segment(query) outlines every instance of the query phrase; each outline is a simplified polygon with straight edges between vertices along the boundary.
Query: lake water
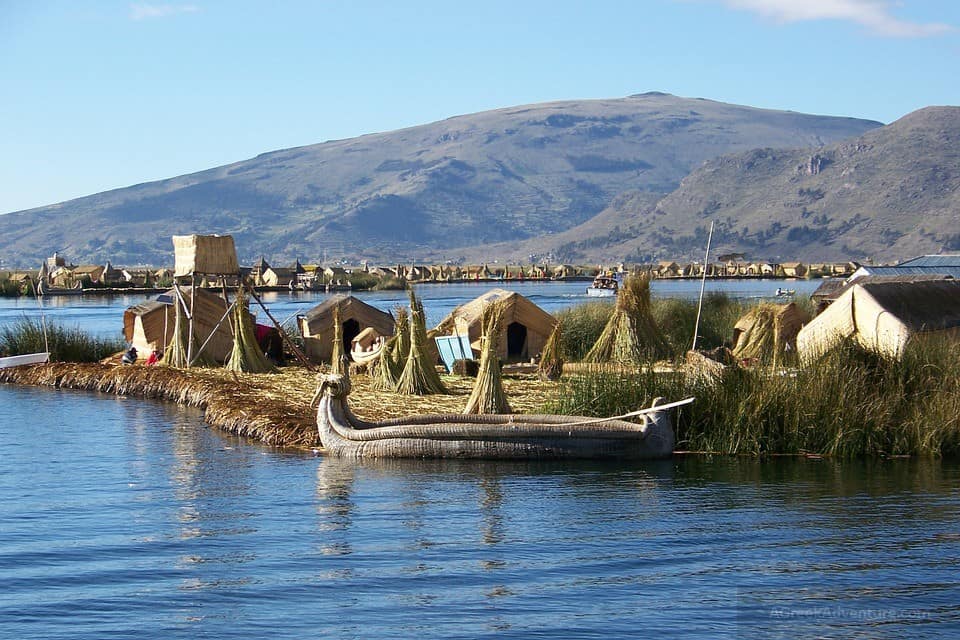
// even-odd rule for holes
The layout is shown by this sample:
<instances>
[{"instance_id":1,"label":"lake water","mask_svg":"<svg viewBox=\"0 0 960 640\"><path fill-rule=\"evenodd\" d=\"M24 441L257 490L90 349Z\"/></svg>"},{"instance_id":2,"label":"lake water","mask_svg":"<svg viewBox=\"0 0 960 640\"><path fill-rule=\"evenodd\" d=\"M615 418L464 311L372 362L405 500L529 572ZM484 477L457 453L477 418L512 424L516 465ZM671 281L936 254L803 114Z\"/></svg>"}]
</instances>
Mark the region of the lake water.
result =
<instances>
[{"instance_id":1,"label":"lake water","mask_svg":"<svg viewBox=\"0 0 960 640\"><path fill-rule=\"evenodd\" d=\"M587 638L696 637L952 638L960 636L960 465L956 461L908 460L837 462L821 460L682 457L655 463L356 462L272 449L206 428L198 411L164 403L79 392L0 385L0 636L12 638ZM121 309L143 298L81 298L47 307L45 313L95 331L117 331ZM434 317L489 288L470 284L420 288L427 311ZM532 286L524 292L550 310L578 302L583 283ZM307 309L319 299L312 295L267 299L276 316ZM22 300L0 303L0 323L29 311ZM371 302L387 310L403 299L401 294L367 294Z\"/></svg>"},{"instance_id":2,"label":"lake water","mask_svg":"<svg viewBox=\"0 0 960 640\"><path fill-rule=\"evenodd\" d=\"M69 327L78 326L91 333L103 336L115 336L122 332L122 311L156 295L135 294L131 295L93 295L52 297L39 302L34 298L0 298L0 326L26 317L38 318L41 313ZM456 307L498 286L521 293L549 312L553 312L590 301L584 293L589 282L507 282L495 283L432 284L416 286L416 290L423 302L428 327L433 327ZM808 295L820 284L820 280L770 280L723 279L706 281L706 293L723 293L739 299L771 299L779 286L795 290L798 297ZM262 299L274 317L281 323L299 313L304 313L331 294L311 292L285 293L262 293ZM651 286L652 297L677 297L696 300L700 291L700 282L695 280L654 280ZM357 292L352 294L375 307L390 312L398 305L408 305L407 293L401 291ZM253 302L250 309L256 313L260 308Z\"/></svg>"}]
</instances>

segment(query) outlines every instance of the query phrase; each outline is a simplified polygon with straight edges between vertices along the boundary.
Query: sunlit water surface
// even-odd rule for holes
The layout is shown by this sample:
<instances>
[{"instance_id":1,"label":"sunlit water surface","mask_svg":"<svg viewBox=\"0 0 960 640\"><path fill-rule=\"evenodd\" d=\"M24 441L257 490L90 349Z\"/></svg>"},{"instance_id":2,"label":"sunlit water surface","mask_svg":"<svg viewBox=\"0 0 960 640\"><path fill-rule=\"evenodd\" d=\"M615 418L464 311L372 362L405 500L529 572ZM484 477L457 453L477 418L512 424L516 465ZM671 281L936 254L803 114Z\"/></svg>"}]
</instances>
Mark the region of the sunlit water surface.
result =
<instances>
[{"instance_id":1,"label":"sunlit water surface","mask_svg":"<svg viewBox=\"0 0 960 640\"><path fill-rule=\"evenodd\" d=\"M643 464L344 461L270 449L207 429L197 411L167 404L104 395L0 385L0 635L5 638L507 638L771 637L892 638L957 637L960 633L960 470L953 462L906 460L842 463L818 460L680 457L668 462Z\"/></svg>"}]
</instances>

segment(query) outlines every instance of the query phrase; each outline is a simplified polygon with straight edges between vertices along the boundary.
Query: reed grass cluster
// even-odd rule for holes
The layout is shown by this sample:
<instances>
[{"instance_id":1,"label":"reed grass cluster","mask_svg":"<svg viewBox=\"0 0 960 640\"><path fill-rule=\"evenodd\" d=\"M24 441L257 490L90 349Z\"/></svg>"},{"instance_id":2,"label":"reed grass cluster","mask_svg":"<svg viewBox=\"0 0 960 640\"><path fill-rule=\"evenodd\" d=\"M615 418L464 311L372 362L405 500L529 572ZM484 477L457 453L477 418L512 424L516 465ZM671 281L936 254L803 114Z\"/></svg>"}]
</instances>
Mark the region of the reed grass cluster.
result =
<instances>
[{"instance_id":1,"label":"reed grass cluster","mask_svg":"<svg viewBox=\"0 0 960 640\"><path fill-rule=\"evenodd\" d=\"M594 363L612 363L628 366L639 366L646 362L669 356L670 347L660 330L652 314L650 294L650 274L629 275L619 291L613 313L594 345L584 357L584 361Z\"/></svg>"},{"instance_id":2,"label":"reed grass cluster","mask_svg":"<svg viewBox=\"0 0 960 640\"><path fill-rule=\"evenodd\" d=\"M44 333L44 322L39 319L31 319L25 317L0 329L0 355L17 355L50 351L52 361L81 363L96 362L125 349L125 342L120 338L103 338L95 337L78 328L69 328L57 323L46 322L46 341Z\"/></svg>"},{"instance_id":3,"label":"reed grass cluster","mask_svg":"<svg viewBox=\"0 0 960 640\"><path fill-rule=\"evenodd\" d=\"M538 364L538 374L541 379L548 381L556 381L561 377L564 363L563 340L563 323L558 321L547 340L542 351L540 360Z\"/></svg>"},{"instance_id":4,"label":"reed grass cluster","mask_svg":"<svg viewBox=\"0 0 960 640\"><path fill-rule=\"evenodd\" d=\"M429 347L423 305L411 288L409 294L410 301L409 350L403 370L398 378L395 390L399 393L414 395L443 394L448 393L437 372L434 364L435 360Z\"/></svg>"},{"instance_id":5,"label":"reed grass cluster","mask_svg":"<svg viewBox=\"0 0 960 640\"><path fill-rule=\"evenodd\" d=\"M889 359L849 342L807 368L787 373L766 367L747 370L729 367L714 383L676 373L656 373L645 369L634 375L595 372L568 378L557 400L546 407L549 412L604 416L618 415L647 405L659 395L674 400L693 395L697 401L674 416L679 448L733 454L815 453L843 458L886 455L960 455L960 347L955 343L918 342L910 346L902 360Z\"/></svg>"},{"instance_id":6,"label":"reed grass cluster","mask_svg":"<svg viewBox=\"0 0 960 640\"><path fill-rule=\"evenodd\" d=\"M393 391L402 372L409 350L409 316L405 307L397 306L394 311L394 334L383 346L372 374L374 389L381 391Z\"/></svg>"},{"instance_id":7,"label":"reed grass cluster","mask_svg":"<svg viewBox=\"0 0 960 640\"><path fill-rule=\"evenodd\" d=\"M339 306L335 306L333 312L333 330L330 371L334 374L344 375L347 373L346 356L343 341L343 331Z\"/></svg>"},{"instance_id":8,"label":"reed grass cluster","mask_svg":"<svg viewBox=\"0 0 960 640\"><path fill-rule=\"evenodd\" d=\"M510 405L504 392L499 355L500 338L505 311L502 301L485 305L481 320L482 332L479 370L463 413L470 414L504 414L511 413Z\"/></svg>"},{"instance_id":9,"label":"reed grass cluster","mask_svg":"<svg viewBox=\"0 0 960 640\"><path fill-rule=\"evenodd\" d=\"M276 373L276 367L268 359L256 339L252 320L249 311L248 299L243 288L239 288L232 312L231 324L234 336L234 344L230 355L225 365L226 370L250 373Z\"/></svg>"}]
</instances>

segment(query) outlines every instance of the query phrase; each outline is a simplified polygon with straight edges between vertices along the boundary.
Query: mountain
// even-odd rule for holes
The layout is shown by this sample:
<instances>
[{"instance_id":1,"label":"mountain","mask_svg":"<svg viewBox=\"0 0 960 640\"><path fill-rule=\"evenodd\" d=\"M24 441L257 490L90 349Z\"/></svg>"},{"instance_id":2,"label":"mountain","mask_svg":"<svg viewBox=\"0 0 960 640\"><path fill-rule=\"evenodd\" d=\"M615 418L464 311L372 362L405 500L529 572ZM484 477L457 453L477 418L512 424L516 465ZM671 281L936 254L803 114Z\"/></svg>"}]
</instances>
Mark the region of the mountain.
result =
<instances>
[{"instance_id":1,"label":"mountain","mask_svg":"<svg viewBox=\"0 0 960 640\"><path fill-rule=\"evenodd\" d=\"M686 177L675 191L653 204L645 194L623 193L597 218L538 245L537 250L554 252L564 260L597 261L613 256L639 261L661 258L702 259L711 219L717 223L712 245L718 253L740 252L752 259L848 260L870 258L887 261L925 253L960 250L960 107L928 107L909 114L885 127L874 129L859 137L813 150L764 148L726 155L709 161ZM531 250L527 247L514 247L514 256Z\"/></svg>"},{"instance_id":2,"label":"mountain","mask_svg":"<svg viewBox=\"0 0 960 640\"><path fill-rule=\"evenodd\" d=\"M456 249L555 235L592 219L625 190L648 195L655 200L677 188L684 177L703 162L724 154L761 147L818 147L880 127L880 122L767 110L649 92L621 99L554 102L488 111L401 130L267 153L252 159L175 178L105 192L49 206L5 215L0 251L9 264L33 264L56 249L74 261L106 261L123 264L172 262L171 234L226 233L234 235L242 263L262 254L274 261L315 260L325 255L386 261L432 256L456 256Z\"/></svg>"}]
</instances>

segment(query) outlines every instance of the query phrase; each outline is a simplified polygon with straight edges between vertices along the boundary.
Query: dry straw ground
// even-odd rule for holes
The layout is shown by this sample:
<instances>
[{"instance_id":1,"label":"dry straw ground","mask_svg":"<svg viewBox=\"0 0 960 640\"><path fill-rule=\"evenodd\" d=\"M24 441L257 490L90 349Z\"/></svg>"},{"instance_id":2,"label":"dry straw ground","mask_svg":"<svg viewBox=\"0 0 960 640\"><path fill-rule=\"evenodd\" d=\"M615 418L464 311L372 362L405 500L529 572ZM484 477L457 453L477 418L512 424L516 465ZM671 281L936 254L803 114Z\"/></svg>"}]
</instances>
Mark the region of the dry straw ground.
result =
<instances>
[{"instance_id":1,"label":"dry straw ground","mask_svg":"<svg viewBox=\"0 0 960 640\"><path fill-rule=\"evenodd\" d=\"M209 424L233 433L257 439L269 445L310 448L319 446L314 413L310 403L315 387L315 375L304 368L292 366L285 367L275 374L236 373L222 369L197 368L183 371L166 367L126 366L98 364L52 363L38 366L0 369L0 382L80 389L171 401L202 408ZM464 410L474 379L455 376L442 376L450 395L413 396L375 390L370 376L357 375L352 378L351 407L359 417L372 421L429 413L458 413ZM535 413L559 392L559 384L540 381L534 374L504 376L504 387L515 413Z\"/></svg>"}]
</instances>

